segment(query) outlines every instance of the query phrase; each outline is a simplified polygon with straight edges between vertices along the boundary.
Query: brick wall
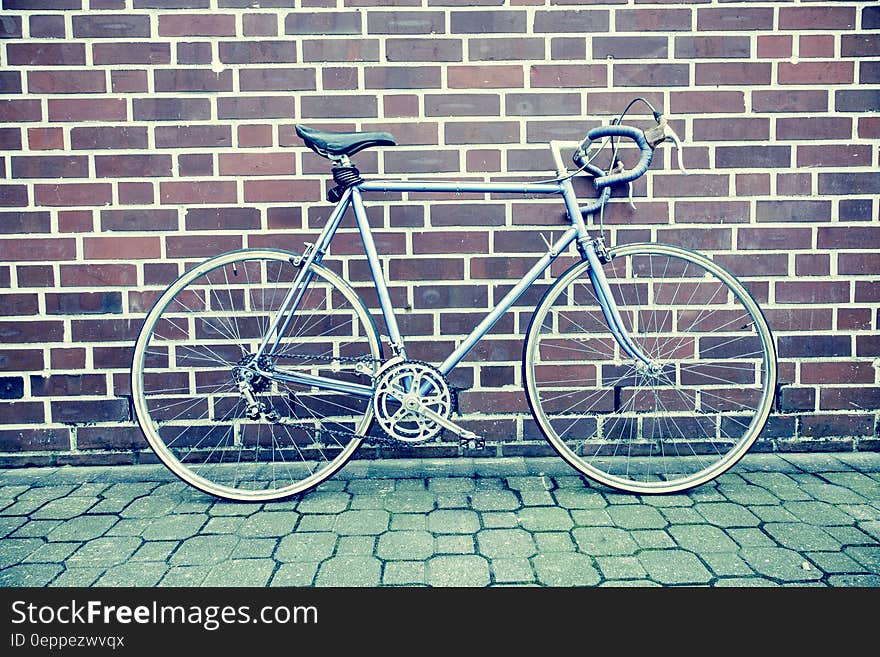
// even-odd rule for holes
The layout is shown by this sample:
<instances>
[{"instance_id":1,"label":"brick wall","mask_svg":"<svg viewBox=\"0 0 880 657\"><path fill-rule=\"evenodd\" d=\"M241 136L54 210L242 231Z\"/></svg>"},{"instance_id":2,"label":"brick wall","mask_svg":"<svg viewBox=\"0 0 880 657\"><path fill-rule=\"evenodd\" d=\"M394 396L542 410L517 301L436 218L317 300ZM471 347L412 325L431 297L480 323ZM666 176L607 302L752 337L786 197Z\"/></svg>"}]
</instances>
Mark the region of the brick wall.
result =
<instances>
[{"instance_id":1,"label":"brick wall","mask_svg":"<svg viewBox=\"0 0 880 657\"><path fill-rule=\"evenodd\" d=\"M326 162L304 149L292 130L295 123L341 129L388 129L402 146L355 157L362 172L502 180L548 176L548 139L577 139L641 94L673 115L691 177L677 175L666 149L636 188L637 212L617 201L606 214L613 242L653 239L704 249L744 278L764 304L778 339L782 384L778 410L759 449L810 450L878 449L880 224L878 220L880 109L880 6L874 2L672 2L657 0L2 0L0 38L0 464L130 462L150 458L132 418L127 374L131 348L142 314L142 291L160 289L196 259L241 246L279 245L295 249L318 231L329 207L324 201ZM544 247L539 234L562 230L559 205L519 198L410 196L372 201L372 218L413 357L437 361L478 320ZM538 432L526 413L518 359L529 306L552 280L548 274L454 374L468 422L504 444L492 454L521 453ZM351 227L337 236L333 259L353 281L364 283L366 274ZM632 121L643 126L647 117L639 107Z\"/></svg>"}]
</instances>

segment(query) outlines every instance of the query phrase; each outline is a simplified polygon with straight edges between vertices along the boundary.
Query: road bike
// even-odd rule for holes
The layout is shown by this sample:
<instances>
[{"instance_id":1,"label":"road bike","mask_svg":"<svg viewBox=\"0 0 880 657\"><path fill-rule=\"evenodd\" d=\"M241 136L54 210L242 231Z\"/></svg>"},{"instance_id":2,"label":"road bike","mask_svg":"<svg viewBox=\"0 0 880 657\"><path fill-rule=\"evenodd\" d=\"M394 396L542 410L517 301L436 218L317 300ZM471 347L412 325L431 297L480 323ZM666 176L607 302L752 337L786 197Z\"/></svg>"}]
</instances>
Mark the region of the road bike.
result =
<instances>
[{"instance_id":1,"label":"road bike","mask_svg":"<svg viewBox=\"0 0 880 657\"><path fill-rule=\"evenodd\" d=\"M605 244L601 220L614 186L629 185L647 171L659 144L671 141L681 166L681 142L661 112L639 97L611 122L591 129L581 142L549 142L557 175L538 182L474 182L364 179L350 158L363 149L396 145L388 132L332 132L296 125L305 146L331 161L333 184L327 199L336 204L318 237L299 253L272 248L246 248L217 255L189 269L160 294L145 319L134 348L131 385L137 421L159 460L185 482L217 497L246 501L276 500L310 490L339 471L365 440L392 448L458 437L463 449L484 447L486 439L455 420L457 395L447 376L554 261L564 254L578 254L574 263L552 283L536 306L525 335L522 359L523 385L531 412L546 441L580 474L614 489L640 494L681 492L715 479L738 462L763 430L774 401L777 376L776 352L770 328L756 300L734 274L704 255L676 246L657 243ZM569 226L535 263L440 364L409 359L362 196L370 192L442 192L460 194L520 194L561 199ZM385 344L363 299L325 258L346 214L354 217L387 336ZM621 122L629 107L639 101L647 103L654 119L645 130ZM598 196L582 206L572 182L576 175L591 176ZM640 159L629 169L622 164L629 152ZM569 155L576 166L571 172L563 161ZM638 147L621 149L622 137ZM610 155L607 168L596 163Z\"/></svg>"}]
</instances>

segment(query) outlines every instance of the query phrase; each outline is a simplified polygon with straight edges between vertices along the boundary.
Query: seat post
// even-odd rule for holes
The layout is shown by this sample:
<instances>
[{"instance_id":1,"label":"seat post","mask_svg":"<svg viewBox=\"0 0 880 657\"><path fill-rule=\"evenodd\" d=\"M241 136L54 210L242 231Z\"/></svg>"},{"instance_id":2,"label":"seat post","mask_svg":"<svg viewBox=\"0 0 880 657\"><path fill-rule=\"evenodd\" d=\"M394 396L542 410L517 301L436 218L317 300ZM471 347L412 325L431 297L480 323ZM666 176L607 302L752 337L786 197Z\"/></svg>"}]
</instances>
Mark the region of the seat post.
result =
<instances>
[{"instance_id":1,"label":"seat post","mask_svg":"<svg viewBox=\"0 0 880 657\"><path fill-rule=\"evenodd\" d=\"M328 201L334 203L338 203L347 188L360 184L363 180L360 176L360 172L351 162L347 155L338 155L330 158L332 162L332 166L331 170L336 186L328 190L327 197Z\"/></svg>"}]
</instances>

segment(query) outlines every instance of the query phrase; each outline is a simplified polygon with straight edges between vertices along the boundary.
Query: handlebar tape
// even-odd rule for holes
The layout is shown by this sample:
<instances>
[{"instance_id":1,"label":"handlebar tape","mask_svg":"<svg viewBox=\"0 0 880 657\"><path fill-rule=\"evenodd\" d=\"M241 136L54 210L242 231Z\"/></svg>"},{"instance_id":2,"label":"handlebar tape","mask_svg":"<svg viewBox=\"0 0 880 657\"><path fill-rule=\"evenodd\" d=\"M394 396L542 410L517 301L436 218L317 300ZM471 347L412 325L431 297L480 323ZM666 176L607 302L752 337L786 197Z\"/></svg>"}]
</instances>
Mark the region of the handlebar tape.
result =
<instances>
[{"instance_id":1,"label":"handlebar tape","mask_svg":"<svg viewBox=\"0 0 880 657\"><path fill-rule=\"evenodd\" d=\"M596 127L588 132L587 138L591 141L605 137L614 136L628 137L636 143L641 151L641 157L636 166L631 170L594 178L594 186L599 189L615 184L629 182L638 178L646 172L652 162L653 150L648 143L642 130L630 126L612 125Z\"/></svg>"}]
</instances>

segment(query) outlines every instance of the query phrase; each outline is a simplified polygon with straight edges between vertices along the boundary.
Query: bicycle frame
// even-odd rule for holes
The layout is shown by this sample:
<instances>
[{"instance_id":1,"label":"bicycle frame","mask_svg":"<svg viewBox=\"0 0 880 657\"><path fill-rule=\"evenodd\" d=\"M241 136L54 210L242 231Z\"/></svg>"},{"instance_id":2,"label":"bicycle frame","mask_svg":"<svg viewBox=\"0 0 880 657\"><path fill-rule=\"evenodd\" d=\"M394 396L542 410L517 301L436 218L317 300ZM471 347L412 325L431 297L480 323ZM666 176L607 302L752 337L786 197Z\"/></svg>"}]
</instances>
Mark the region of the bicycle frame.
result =
<instances>
[{"instance_id":1,"label":"bicycle frame","mask_svg":"<svg viewBox=\"0 0 880 657\"><path fill-rule=\"evenodd\" d=\"M501 317L556 259L575 241L583 259L588 261L590 277L606 322L623 350L650 367L651 361L632 341L615 304L602 268L595 241L588 232L584 218L585 212L588 216L603 203L581 209L570 178L563 179L538 183L473 183L442 181L364 181L345 190L316 241L299 259L300 270L257 351L255 363L266 353L271 354L277 348L312 277L311 266L321 262L347 210L352 209L362 241L367 261L395 356L406 358L406 352L368 220L362 192L521 193L562 196L571 225L563 234L450 354L437 368L444 376L455 368ZM313 375L258 368L259 374L284 381L316 386L369 398L373 387ZM558 152L554 147L554 154L558 160Z\"/></svg>"}]
</instances>

